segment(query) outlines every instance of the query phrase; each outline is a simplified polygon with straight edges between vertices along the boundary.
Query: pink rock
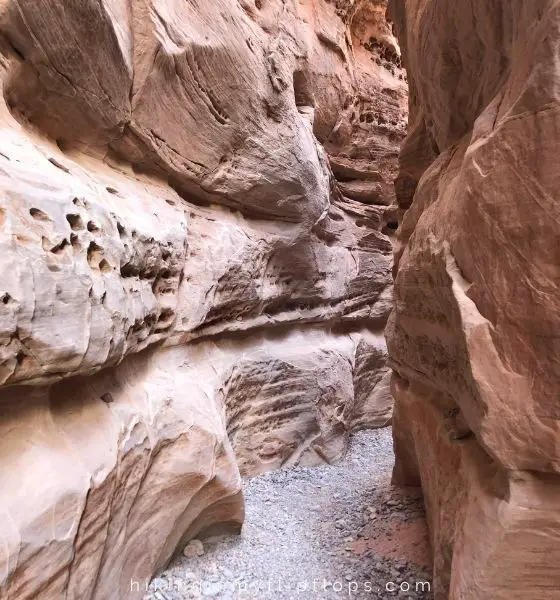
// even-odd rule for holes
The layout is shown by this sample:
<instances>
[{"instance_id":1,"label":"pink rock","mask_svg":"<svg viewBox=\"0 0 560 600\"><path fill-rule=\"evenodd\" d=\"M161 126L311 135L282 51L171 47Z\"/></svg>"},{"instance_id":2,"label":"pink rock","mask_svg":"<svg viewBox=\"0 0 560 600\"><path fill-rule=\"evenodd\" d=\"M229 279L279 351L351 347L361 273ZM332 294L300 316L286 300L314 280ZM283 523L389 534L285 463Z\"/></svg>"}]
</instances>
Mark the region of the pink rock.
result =
<instances>
[{"instance_id":1,"label":"pink rock","mask_svg":"<svg viewBox=\"0 0 560 600\"><path fill-rule=\"evenodd\" d=\"M396 251L395 307L386 330L391 363L394 369L396 480L404 484L421 483L425 493L435 557L436 598L456 599L557 598L560 580L555 566L560 559L560 352L559 185L558 55L560 11L557 1L523 2L472 0L456 2L392 0L390 6L409 75L411 112L408 137L402 149L397 191L402 217Z\"/></svg>"}]
</instances>

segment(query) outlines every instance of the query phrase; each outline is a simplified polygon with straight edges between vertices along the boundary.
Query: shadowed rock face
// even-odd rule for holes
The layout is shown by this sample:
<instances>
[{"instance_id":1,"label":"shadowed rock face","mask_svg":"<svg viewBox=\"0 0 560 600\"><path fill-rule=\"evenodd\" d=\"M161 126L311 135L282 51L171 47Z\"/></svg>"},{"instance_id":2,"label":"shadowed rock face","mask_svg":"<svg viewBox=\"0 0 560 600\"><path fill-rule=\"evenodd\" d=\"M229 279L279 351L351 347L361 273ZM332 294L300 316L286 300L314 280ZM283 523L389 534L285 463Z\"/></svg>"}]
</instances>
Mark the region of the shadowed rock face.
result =
<instances>
[{"instance_id":1,"label":"shadowed rock face","mask_svg":"<svg viewBox=\"0 0 560 600\"><path fill-rule=\"evenodd\" d=\"M351 429L387 425L392 413L383 329L392 303L392 235L395 225L392 183L406 120L406 83L399 50L384 16L385 2L275 1L75 0L64 2L0 0L0 417L0 599L89 599L140 598L144 582L192 537L225 527L238 529L244 520L240 478L286 464L314 464L341 456Z\"/></svg>"},{"instance_id":2,"label":"shadowed rock face","mask_svg":"<svg viewBox=\"0 0 560 600\"><path fill-rule=\"evenodd\" d=\"M550 0L539 2L470 0L459 3L451 2L392 0L390 4L410 81L410 127L401 155L397 192L401 215L396 256L395 306L386 331L392 368L394 368L396 481L409 484L421 482L425 492L431 527L438 599L557 598L560 581L557 566L560 556L560 221L558 152L560 127L559 95L560 3Z\"/></svg>"}]
</instances>

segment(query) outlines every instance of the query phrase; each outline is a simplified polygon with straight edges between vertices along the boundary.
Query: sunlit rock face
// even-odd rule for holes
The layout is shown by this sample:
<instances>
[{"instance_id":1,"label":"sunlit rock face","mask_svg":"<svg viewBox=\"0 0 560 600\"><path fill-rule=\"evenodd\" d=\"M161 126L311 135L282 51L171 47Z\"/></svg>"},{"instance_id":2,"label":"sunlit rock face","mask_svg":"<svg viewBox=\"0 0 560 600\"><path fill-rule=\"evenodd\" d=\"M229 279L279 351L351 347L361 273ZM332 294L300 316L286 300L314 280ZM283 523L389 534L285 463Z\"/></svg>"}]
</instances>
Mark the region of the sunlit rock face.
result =
<instances>
[{"instance_id":1,"label":"sunlit rock face","mask_svg":"<svg viewBox=\"0 0 560 600\"><path fill-rule=\"evenodd\" d=\"M241 478L284 465L321 463L340 457L352 429L387 425L393 412L383 330L392 303L392 235L395 225L392 184L406 121L406 80L382 1L213 0L66 1L0 0L0 407L0 599L108 600L141 597L143 588L130 582L145 582L194 536L242 526Z\"/></svg>"},{"instance_id":2,"label":"sunlit rock face","mask_svg":"<svg viewBox=\"0 0 560 600\"><path fill-rule=\"evenodd\" d=\"M560 244L559 94L560 3L550 0L539 2L470 0L458 2L392 0L390 4L410 82L410 129L401 154L397 193L401 214L396 255L395 306L387 331L390 360L394 369L396 482L423 485L429 514L435 560L436 597L442 599L557 599L560 580L557 565L560 558Z\"/></svg>"}]
</instances>

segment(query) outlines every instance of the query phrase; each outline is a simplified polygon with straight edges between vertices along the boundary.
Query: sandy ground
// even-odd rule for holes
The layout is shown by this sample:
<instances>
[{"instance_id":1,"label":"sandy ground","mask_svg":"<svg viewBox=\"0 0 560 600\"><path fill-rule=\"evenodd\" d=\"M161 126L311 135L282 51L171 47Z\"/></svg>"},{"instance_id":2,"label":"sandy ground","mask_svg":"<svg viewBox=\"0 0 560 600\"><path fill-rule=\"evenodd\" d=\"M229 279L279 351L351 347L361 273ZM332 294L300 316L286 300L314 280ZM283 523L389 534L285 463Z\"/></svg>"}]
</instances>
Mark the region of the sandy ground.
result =
<instances>
[{"instance_id":1,"label":"sandy ground","mask_svg":"<svg viewBox=\"0 0 560 600\"><path fill-rule=\"evenodd\" d=\"M432 599L429 543L422 502L417 490L405 491L390 486L393 455L390 429L357 433L353 438L347 455L338 464L312 468L297 467L265 474L245 481L246 521L241 536L213 538L190 546L204 554L190 558L182 556L174 561L166 571L152 581L145 600L180 600L192 598L300 600L413 598Z\"/></svg>"}]
</instances>

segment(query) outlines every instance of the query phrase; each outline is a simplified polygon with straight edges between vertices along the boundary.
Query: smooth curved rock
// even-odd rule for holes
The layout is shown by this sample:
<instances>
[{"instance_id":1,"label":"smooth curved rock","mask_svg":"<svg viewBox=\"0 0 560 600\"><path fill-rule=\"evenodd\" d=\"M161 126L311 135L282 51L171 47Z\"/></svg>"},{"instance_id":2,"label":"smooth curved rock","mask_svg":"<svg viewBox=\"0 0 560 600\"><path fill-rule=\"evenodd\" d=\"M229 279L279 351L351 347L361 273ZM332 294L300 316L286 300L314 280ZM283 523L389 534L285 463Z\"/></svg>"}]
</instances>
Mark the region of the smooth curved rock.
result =
<instances>
[{"instance_id":1,"label":"smooth curved rock","mask_svg":"<svg viewBox=\"0 0 560 600\"><path fill-rule=\"evenodd\" d=\"M396 193L402 215L396 253L395 307L386 330L391 364L394 368L396 481L423 484L428 508L435 559L436 597L454 599L557 598L559 586L560 499L560 304L558 167L560 7L557 1L534 2L470 0L462 3L394 0L390 3L410 80L410 128L402 153Z\"/></svg>"},{"instance_id":2,"label":"smooth curved rock","mask_svg":"<svg viewBox=\"0 0 560 600\"><path fill-rule=\"evenodd\" d=\"M118 366L88 378L76 378L50 386L7 388L1 394L0 452L3 458L0 476L2 490L0 506L2 517L2 598L62 597L87 598L133 597L130 580L144 581L165 565L180 542L219 522L240 528L244 518L239 472L218 405L207 400L202 389L190 384L189 373L183 366L186 350L179 348L133 355Z\"/></svg>"}]
</instances>

